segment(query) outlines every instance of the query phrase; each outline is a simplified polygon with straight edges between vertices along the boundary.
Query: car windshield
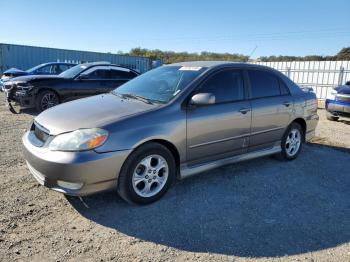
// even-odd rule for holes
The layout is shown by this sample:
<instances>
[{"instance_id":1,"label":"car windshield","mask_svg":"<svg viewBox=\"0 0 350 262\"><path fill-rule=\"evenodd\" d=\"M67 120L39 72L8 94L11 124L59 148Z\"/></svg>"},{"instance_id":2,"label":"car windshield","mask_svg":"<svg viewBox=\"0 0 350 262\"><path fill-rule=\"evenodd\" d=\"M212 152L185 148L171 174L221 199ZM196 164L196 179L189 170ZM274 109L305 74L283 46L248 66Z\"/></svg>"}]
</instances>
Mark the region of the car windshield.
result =
<instances>
[{"instance_id":1,"label":"car windshield","mask_svg":"<svg viewBox=\"0 0 350 262\"><path fill-rule=\"evenodd\" d=\"M40 68L48 64L41 64L39 65L38 65L34 67L27 70L26 71L26 72L31 73Z\"/></svg>"},{"instance_id":2,"label":"car windshield","mask_svg":"<svg viewBox=\"0 0 350 262\"><path fill-rule=\"evenodd\" d=\"M77 76L79 74L84 70L88 67L87 66L83 64L79 64L81 65L77 65L65 71L58 75L65 78L73 78Z\"/></svg>"},{"instance_id":3,"label":"car windshield","mask_svg":"<svg viewBox=\"0 0 350 262\"><path fill-rule=\"evenodd\" d=\"M191 82L205 70L205 68L199 67L164 66L152 70L144 74L133 79L111 92L116 95L139 98L145 99L152 102L166 103L168 102L177 95Z\"/></svg>"}]
</instances>

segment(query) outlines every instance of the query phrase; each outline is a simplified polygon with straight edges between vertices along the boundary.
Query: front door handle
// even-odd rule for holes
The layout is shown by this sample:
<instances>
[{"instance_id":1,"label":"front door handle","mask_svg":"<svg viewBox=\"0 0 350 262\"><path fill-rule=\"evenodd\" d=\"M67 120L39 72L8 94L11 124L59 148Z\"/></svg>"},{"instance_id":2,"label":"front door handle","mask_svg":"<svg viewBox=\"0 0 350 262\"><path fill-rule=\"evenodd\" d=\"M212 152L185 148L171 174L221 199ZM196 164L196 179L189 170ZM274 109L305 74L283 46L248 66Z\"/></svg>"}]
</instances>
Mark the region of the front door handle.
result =
<instances>
[{"instance_id":1,"label":"front door handle","mask_svg":"<svg viewBox=\"0 0 350 262\"><path fill-rule=\"evenodd\" d=\"M287 101L283 103L284 106L289 107L291 104L291 102Z\"/></svg>"},{"instance_id":2,"label":"front door handle","mask_svg":"<svg viewBox=\"0 0 350 262\"><path fill-rule=\"evenodd\" d=\"M239 110L240 113L245 114L250 111L250 108L243 108Z\"/></svg>"}]
</instances>

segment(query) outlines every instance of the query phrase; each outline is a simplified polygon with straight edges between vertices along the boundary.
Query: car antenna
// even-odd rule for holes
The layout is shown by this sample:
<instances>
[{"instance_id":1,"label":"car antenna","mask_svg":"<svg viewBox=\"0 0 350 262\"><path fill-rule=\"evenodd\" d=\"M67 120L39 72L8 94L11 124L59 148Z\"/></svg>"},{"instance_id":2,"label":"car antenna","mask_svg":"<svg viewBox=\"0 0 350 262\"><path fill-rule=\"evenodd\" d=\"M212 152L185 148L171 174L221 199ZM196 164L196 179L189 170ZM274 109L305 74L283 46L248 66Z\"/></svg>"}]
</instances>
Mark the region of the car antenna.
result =
<instances>
[{"instance_id":1,"label":"car antenna","mask_svg":"<svg viewBox=\"0 0 350 262\"><path fill-rule=\"evenodd\" d=\"M250 58L254 53L258 47L257 45L256 45L248 57L248 62L250 59Z\"/></svg>"}]
</instances>

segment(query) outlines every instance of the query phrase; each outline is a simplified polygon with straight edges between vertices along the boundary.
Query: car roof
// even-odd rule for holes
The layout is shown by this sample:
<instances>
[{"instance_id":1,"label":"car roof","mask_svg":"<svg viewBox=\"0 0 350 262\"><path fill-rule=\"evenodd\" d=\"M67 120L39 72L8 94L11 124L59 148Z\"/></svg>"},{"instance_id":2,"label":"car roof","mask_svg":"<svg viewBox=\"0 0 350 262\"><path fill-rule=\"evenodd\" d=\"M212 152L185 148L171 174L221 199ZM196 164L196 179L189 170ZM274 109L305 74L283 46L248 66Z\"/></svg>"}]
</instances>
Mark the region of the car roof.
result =
<instances>
[{"instance_id":1,"label":"car roof","mask_svg":"<svg viewBox=\"0 0 350 262\"><path fill-rule=\"evenodd\" d=\"M294 90L295 92L299 92L301 89L291 80L286 75L279 71L273 68L267 66L242 62L224 61L191 61L187 62L182 62L165 65L168 66L172 66L195 67L200 67L207 68L207 71L215 70L221 68L228 67L240 69L259 69L272 72L282 78L287 85L288 85L290 89Z\"/></svg>"},{"instance_id":2,"label":"car roof","mask_svg":"<svg viewBox=\"0 0 350 262\"><path fill-rule=\"evenodd\" d=\"M56 64L69 65L78 65L76 63L64 62L46 62L48 63L44 63L40 65L52 65Z\"/></svg>"},{"instance_id":3,"label":"car roof","mask_svg":"<svg viewBox=\"0 0 350 262\"><path fill-rule=\"evenodd\" d=\"M110 66L122 68L130 70L130 71L135 73L137 74L141 74L135 70L124 66L113 64L109 62L86 62L88 63L84 63L80 64L83 65L89 68L96 66Z\"/></svg>"},{"instance_id":4,"label":"car roof","mask_svg":"<svg viewBox=\"0 0 350 262\"><path fill-rule=\"evenodd\" d=\"M251 64L243 62L225 61L190 61L186 62L180 62L166 65L169 66L175 66L194 67L200 67L211 68L225 66L231 66L241 68L261 68L265 69L274 70L270 67L264 66L263 65Z\"/></svg>"},{"instance_id":5,"label":"car roof","mask_svg":"<svg viewBox=\"0 0 350 262\"><path fill-rule=\"evenodd\" d=\"M108 66L106 65L110 66L113 65L111 66L115 66L115 65L107 61L101 61L99 62L86 62L81 64L84 65L91 67L90 66L102 65L100 66Z\"/></svg>"}]
</instances>

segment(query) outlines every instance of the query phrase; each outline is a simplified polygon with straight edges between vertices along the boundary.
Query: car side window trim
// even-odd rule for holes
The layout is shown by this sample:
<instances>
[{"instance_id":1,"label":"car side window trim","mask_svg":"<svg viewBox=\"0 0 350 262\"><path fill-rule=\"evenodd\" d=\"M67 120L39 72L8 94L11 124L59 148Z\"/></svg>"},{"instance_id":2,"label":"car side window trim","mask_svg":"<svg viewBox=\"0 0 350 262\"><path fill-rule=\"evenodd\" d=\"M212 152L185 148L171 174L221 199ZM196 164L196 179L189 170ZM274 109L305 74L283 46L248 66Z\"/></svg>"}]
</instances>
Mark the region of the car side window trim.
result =
<instances>
[{"instance_id":1,"label":"car side window trim","mask_svg":"<svg viewBox=\"0 0 350 262\"><path fill-rule=\"evenodd\" d=\"M96 66L89 68L80 73L79 75L88 75L92 73L97 70L104 70L109 71L109 75L112 70L126 72L130 73L131 72L132 72L131 70L126 68L114 66ZM132 79L132 78L92 78L84 79L84 80L89 81L114 81L118 80L120 81L124 81ZM136 78L136 73L135 76Z\"/></svg>"},{"instance_id":2,"label":"car side window trim","mask_svg":"<svg viewBox=\"0 0 350 262\"><path fill-rule=\"evenodd\" d=\"M92 73L97 70L109 70L109 66L94 66L92 67L87 69L80 73L80 75L88 75Z\"/></svg>"},{"instance_id":3,"label":"car side window trim","mask_svg":"<svg viewBox=\"0 0 350 262\"><path fill-rule=\"evenodd\" d=\"M134 76L127 78L128 77L112 78L112 77L108 80L121 81L127 81L132 79L136 77L138 75L132 71L132 70L124 68L121 68L124 70L120 70L121 67L111 67L110 69L110 73L112 73L112 71L116 71L128 73L131 75L131 74Z\"/></svg>"},{"instance_id":4,"label":"car side window trim","mask_svg":"<svg viewBox=\"0 0 350 262\"><path fill-rule=\"evenodd\" d=\"M111 71L112 69L115 70L127 72L131 72L131 70L127 68L114 66L110 66Z\"/></svg>"}]
</instances>

